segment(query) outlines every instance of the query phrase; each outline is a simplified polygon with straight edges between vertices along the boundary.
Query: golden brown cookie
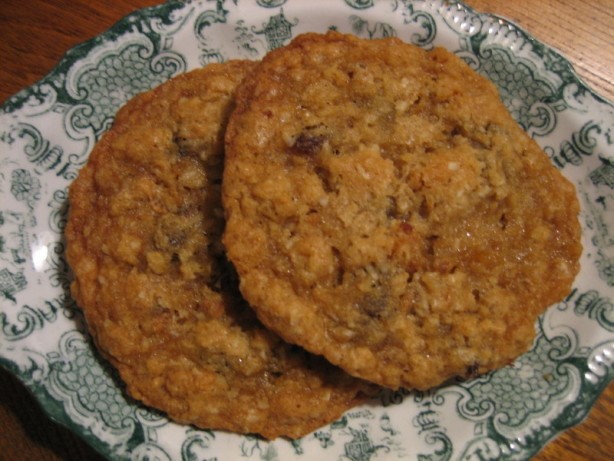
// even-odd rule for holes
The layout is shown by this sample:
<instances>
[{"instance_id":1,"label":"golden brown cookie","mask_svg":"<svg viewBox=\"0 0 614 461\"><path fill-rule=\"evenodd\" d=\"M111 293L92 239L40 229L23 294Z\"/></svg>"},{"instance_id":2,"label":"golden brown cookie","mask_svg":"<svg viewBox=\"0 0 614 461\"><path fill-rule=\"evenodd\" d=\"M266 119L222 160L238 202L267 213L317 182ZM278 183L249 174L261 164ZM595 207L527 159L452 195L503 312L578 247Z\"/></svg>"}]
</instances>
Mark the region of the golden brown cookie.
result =
<instances>
[{"instance_id":1,"label":"golden brown cookie","mask_svg":"<svg viewBox=\"0 0 614 461\"><path fill-rule=\"evenodd\" d=\"M507 364L529 348L535 333L533 324L540 313L566 295L579 268L580 244L579 207L573 186L552 166L544 152L518 126L501 103L495 86L443 48L428 52L395 39L363 40L345 34L304 34L284 48L270 52L237 92L237 106L227 129L223 197L227 223L223 241L239 275L241 291L265 324L287 340L323 356L352 374L391 388L405 387L427 389L455 376L470 377Z\"/></svg>"},{"instance_id":2,"label":"golden brown cookie","mask_svg":"<svg viewBox=\"0 0 614 461\"><path fill-rule=\"evenodd\" d=\"M280 436L299 437L339 417L346 410L362 401L365 384L297 347L289 345L263 327L238 293L236 278L225 259L220 239L224 223L220 193L223 159L223 131L232 106L232 99L237 85L254 64L238 60L193 71L133 99L119 112L112 128L97 145L70 190L70 211L66 234L68 259L76 277L72 289L75 299L83 309L92 335L102 352L118 370L131 396L167 413L173 420L209 428L261 434L268 439Z\"/></svg>"}]
</instances>

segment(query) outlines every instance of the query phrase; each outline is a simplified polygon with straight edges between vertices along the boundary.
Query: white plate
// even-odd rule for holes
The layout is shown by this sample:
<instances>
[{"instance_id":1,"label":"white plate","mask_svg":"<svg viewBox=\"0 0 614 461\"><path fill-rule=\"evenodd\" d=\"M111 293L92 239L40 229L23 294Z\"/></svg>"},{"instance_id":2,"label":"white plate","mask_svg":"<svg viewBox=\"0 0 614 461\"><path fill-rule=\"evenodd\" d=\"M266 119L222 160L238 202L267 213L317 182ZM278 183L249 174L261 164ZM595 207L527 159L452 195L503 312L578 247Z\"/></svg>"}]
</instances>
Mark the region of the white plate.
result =
<instances>
[{"instance_id":1,"label":"white plate","mask_svg":"<svg viewBox=\"0 0 614 461\"><path fill-rule=\"evenodd\" d=\"M109 459L158 460L227 459L344 459L358 461L405 458L426 460L477 459L528 459L559 432L581 421L614 375L614 158L611 147L614 135L614 106L585 87L566 60L512 24L450 1L370 0L338 0L318 3L298 0L219 0L215 1L171 2L131 14L100 36L71 50L49 76L6 101L0 110L0 363L27 385L50 416L71 428ZM132 96L182 72L212 62L235 58L256 59L302 32L333 29L366 37L396 36L429 49L440 44L456 53L496 83L506 104L521 125L541 144L556 166L575 183L581 203L584 251L581 272L568 298L548 310L538 323L538 336L531 351L509 366L481 378L424 392L397 392L346 413L340 420L292 443L282 439L268 444L260 439L178 425L125 397L115 375L90 346L79 311L69 295L70 274L64 256L63 230L67 211L67 189L98 138L108 128L117 109Z\"/></svg>"}]
</instances>

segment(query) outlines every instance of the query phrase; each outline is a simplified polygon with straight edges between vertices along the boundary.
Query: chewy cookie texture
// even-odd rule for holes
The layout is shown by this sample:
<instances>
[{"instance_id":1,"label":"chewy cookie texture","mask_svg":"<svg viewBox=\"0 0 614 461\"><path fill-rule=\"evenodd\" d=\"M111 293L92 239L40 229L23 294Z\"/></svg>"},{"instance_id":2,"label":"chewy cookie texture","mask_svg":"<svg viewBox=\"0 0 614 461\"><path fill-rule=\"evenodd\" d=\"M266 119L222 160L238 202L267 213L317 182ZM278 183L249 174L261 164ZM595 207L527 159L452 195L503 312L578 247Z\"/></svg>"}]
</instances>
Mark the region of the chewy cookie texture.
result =
<instances>
[{"instance_id":1,"label":"chewy cookie texture","mask_svg":"<svg viewBox=\"0 0 614 461\"><path fill-rule=\"evenodd\" d=\"M224 224L220 192L223 162L223 138L225 125L232 108L235 89L245 75L256 65L245 61L234 61L190 72L133 99L118 113L112 129L104 135L70 189L70 213L66 230L67 256L76 278L71 291L83 310L94 341L107 359L117 368L131 396L167 413L172 419L206 428L260 434L267 438L301 436L339 417L344 411L363 401L372 387L299 348L286 343L262 326L238 292L236 277L226 261L220 239Z\"/></svg>"},{"instance_id":2,"label":"chewy cookie texture","mask_svg":"<svg viewBox=\"0 0 614 461\"><path fill-rule=\"evenodd\" d=\"M573 186L550 164L549 159L513 120L500 101L495 87L446 50L425 51L396 39L370 40L334 33L300 35L288 45L269 53L262 62L232 61L189 72L131 100L118 114L112 128L101 138L70 190L70 211L66 230L67 258L76 277L71 291L82 309L97 347L119 372L130 395L181 422L205 428L260 434L267 438L300 437L332 421L376 392L378 387L428 389L454 377L469 378L508 364L531 346L537 316L567 294L579 268L580 244L579 207Z\"/></svg>"},{"instance_id":3,"label":"chewy cookie texture","mask_svg":"<svg viewBox=\"0 0 614 461\"><path fill-rule=\"evenodd\" d=\"M501 103L495 86L443 48L428 52L395 39L369 41L336 33L302 35L286 47L270 52L241 84L226 133L226 154L222 190L227 223L222 241L239 275L241 292L266 326L288 340L324 357L353 375L390 388L405 387L427 389L453 377L471 377L508 364L532 345L535 319L549 306L565 297L579 269L580 244L579 207L573 186L553 167L544 152L522 131Z\"/></svg>"}]
</instances>

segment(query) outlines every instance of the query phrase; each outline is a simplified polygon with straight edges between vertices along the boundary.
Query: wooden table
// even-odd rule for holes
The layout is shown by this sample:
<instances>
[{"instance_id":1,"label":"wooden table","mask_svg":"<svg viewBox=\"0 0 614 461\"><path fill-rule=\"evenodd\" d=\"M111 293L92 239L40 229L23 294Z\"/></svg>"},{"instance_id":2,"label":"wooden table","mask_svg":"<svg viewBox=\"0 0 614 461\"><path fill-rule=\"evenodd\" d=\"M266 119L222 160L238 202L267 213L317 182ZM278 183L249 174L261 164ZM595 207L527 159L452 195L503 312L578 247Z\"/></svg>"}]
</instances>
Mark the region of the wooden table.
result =
<instances>
[{"instance_id":1,"label":"wooden table","mask_svg":"<svg viewBox=\"0 0 614 461\"><path fill-rule=\"evenodd\" d=\"M136 9L156 4L158 0L112 0L101 2L86 0L0 0L0 101L38 80L54 67L65 51L75 45L104 31L120 18ZM601 94L614 101L614 34L611 30L614 25L614 12L612 0L468 0L468 4L477 10L493 13L510 19L533 34L540 40L555 47L570 59L583 79ZM69 431L50 422L22 386L5 371L0 370L0 460L101 460L97 454ZM614 454L614 386L611 385L600 398L585 422L567 432L545 447L534 459L543 461L576 460L607 460Z\"/></svg>"}]
</instances>

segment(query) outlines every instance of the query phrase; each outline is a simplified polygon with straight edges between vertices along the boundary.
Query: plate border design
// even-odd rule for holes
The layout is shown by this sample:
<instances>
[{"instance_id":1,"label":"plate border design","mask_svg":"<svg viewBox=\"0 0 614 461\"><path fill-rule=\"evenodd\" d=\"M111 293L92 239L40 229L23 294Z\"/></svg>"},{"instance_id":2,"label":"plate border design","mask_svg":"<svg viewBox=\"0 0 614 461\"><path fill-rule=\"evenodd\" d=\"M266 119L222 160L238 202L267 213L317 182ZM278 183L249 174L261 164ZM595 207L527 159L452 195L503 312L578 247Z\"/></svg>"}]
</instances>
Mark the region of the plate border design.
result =
<instances>
[{"instance_id":1,"label":"plate border design","mask_svg":"<svg viewBox=\"0 0 614 461\"><path fill-rule=\"evenodd\" d=\"M345 413L343 418L299 441L266 443L255 437L224 434L171 424L159 412L143 407L123 394L121 380L92 347L78 307L69 295L70 273L64 257L63 231L67 217L67 184L74 179L96 141L111 125L115 111L131 97L193 67L234 57L255 58L313 26L307 19L307 2L296 0L173 0L128 14L103 33L68 50L55 68L38 82L8 98L0 108L0 147L10 154L0 158L0 193L7 201L0 208L0 365L23 382L50 418L72 430L106 458L184 460L215 456L234 443L237 456L253 459L308 459L326 456L355 460L400 459L415 455L419 460L486 459L528 459L564 430L581 422L606 386L614 379L614 234L614 222L606 212L614 208L614 104L588 86L565 57L512 22L495 15L478 12L461 2L445 0L341 0L329 5L338 18L348 19L341 25L322 18L321 29L341 27L367 39L397 35L426 49L443 43L498 85L504 101L521 125L541 143L555 165L576 183L582 206L585 250L582 273L568 297L541 316L533 349L513 365L468 382L453 381L447 386L426 392L383 392L378 401ZM410 454L400 424L411 427L417 448ZM239 14L241 6L255 13L249 21ZM561 137L558 123L569 123L570 133ZM219 40L218 31L227 31L233 40ZM472 437L460 435L471 423ZM97 390L86 394L78 390L88 386ZM42 293L49 286L53 296Z\"/></svg>"}]
</instances>

